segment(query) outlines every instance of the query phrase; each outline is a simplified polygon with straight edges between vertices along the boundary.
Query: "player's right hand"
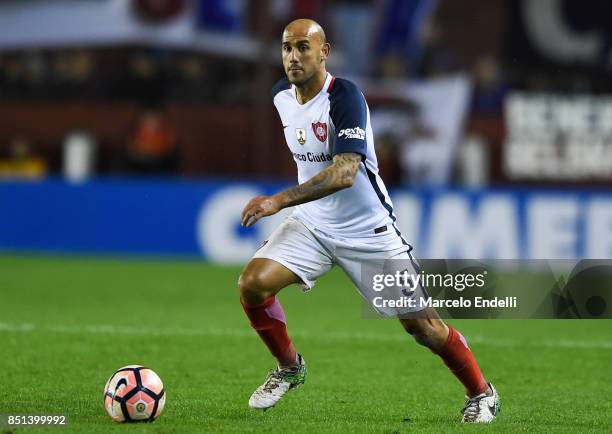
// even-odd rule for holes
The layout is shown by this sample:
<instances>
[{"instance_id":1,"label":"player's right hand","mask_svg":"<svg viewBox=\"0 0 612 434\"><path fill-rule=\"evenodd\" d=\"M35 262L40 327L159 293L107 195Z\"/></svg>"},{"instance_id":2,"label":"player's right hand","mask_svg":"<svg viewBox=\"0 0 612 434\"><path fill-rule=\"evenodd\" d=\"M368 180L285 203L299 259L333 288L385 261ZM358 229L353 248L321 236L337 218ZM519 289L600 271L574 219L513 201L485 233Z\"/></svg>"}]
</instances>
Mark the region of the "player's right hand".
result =
<instances>
[{"instance_id":1,"label":"player's right hand","mask_svg":"<svg viewBox=\"0 0 612 434\"><path fill-rule=\"evenodd\" d=\"M251 199L242 212L241 221L242 226L249 227L255 224L260 218L267 216L272 215L280 211L281 207L279 200L274 196L257 196Z\"/></svg>"}]
</instances>

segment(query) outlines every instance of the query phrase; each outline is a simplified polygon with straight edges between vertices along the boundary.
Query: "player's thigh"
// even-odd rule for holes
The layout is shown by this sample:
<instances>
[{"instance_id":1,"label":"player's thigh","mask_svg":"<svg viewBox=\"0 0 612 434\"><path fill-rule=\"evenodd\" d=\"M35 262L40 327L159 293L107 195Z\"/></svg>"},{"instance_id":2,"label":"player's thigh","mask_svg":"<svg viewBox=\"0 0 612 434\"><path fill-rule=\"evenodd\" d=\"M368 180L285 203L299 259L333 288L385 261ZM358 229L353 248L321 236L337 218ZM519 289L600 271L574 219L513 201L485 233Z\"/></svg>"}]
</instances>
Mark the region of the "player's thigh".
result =
<instances>
[{"instance_id":1,"label":"player's thigh","mask_svg":"<svg viewBox=\"0 0 612 434\"><path fill-rule=\"evenodd\" d=\"M394 278L398 272L410 276L417 276L418 270L406 247L401 247L391 251L373 251L368 246L367 250L353 249L339 249L335 258L337 263L353 282L365 300L370 304L373 309L383 316L388 317L419 317L424 309L423 302L427 295L425 289L420 285L387 284L387 278ZM376 276L382 277L378 283L384 286L376 288ZM414 300L409 303L407 299Z\"/></svg>"},{"instance_id":2,"label":"player's thigh","mask_svg":"<svg viewBox=\"0 0 612 434\"><path fill-rule=\"evenodd\" d=\"M311 289L315 284L317 279L331 269L333 262L331 255L327 249L311 231L298 219L290 216L273 232L261 248L254 254L254 258L263 258L272 260L284 266L298 277L303 289Z\"/></svg>"}]
</instances>

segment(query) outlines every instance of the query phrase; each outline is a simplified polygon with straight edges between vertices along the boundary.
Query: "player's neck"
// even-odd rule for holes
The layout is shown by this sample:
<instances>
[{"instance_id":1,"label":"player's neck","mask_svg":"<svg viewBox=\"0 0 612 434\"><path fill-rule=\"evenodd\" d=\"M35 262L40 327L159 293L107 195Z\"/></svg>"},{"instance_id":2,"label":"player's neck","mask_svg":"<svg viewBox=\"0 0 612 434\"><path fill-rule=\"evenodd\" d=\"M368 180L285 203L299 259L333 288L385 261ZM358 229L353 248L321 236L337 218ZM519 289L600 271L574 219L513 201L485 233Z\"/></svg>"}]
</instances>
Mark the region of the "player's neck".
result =
<instances>
[{"instance_id":1,"label":"player's neck","mask_svg":"<svg viewBox=\"0 0 612 434\"><path fill-rule=\"evenodd\" d=\"M317 95L322 89L327 77L327 71L323 69L306 82L299 86L296 85L296 96L298 103L302 104L306 103Z\"/></svg>"}]
</instances>

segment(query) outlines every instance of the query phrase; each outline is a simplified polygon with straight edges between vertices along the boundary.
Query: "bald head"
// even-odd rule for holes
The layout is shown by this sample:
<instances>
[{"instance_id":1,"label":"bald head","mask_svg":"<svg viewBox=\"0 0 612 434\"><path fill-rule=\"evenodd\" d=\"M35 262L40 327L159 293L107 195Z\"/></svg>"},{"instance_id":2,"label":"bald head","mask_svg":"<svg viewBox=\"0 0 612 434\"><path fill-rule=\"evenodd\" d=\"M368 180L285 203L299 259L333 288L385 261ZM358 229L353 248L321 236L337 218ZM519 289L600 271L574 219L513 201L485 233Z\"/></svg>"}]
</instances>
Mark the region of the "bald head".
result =
<instances>
[{"instance_id":1,"label":"bald head","mask_svg":"<svg viewBox=\"0 0 612 434\"><path fill-rule=\"evenodd\" d=\"M288 24L283 31L282 40L282 51L283 65L289 81L298 87L324 80L326 75L325 63L330 52L330 45L327 43L325 34L321 26L313 20L307 19L297 19Z\"/></svg>"},{"instance_id":2,"label":"bald head","mask_svg":"<svg viewBox=\"0 0 612 434\"><path fill-rule=\"evenodd\" d=\"M286 26L283 33L283 40L285 36L296 37L300 36L310 38L308 39L316 38L320 44L324 44L327 42L324 30L316 21L309 19L296 19Z\"/></svg>"}]
</instances>

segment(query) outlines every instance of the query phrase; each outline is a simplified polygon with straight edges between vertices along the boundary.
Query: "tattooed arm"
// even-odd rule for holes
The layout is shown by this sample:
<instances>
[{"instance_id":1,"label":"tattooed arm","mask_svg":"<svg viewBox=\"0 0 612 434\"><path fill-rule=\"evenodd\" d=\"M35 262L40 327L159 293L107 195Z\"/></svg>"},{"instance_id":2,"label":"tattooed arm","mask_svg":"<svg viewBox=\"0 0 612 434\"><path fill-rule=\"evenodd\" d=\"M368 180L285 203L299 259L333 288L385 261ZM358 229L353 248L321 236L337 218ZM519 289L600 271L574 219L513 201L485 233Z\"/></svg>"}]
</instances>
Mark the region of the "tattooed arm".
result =
<instances>
[{"instance_id":1,"label":"tattooed arm","mask_svg":"<svg viewBox=\"0 0 612 434\"><path fill-rule=\"evenodd\" d=\"M284 208L312 201L329 195L335 192L352 186L362 160L362 155L354 153L343 153L334 156L333 163L306 182L271 196L258 196L254 198L247 204L242 213L241 222L243 226L253 226L260 218L274 214Z\"/></svg>"}]
</instances>

